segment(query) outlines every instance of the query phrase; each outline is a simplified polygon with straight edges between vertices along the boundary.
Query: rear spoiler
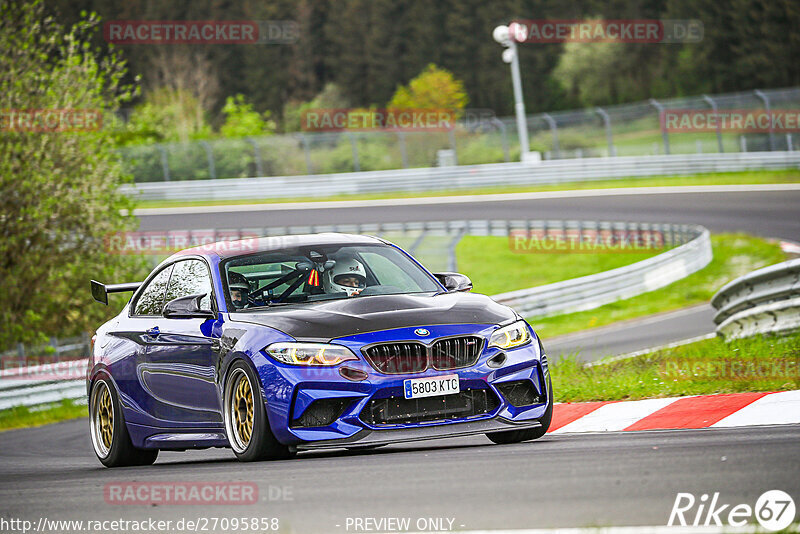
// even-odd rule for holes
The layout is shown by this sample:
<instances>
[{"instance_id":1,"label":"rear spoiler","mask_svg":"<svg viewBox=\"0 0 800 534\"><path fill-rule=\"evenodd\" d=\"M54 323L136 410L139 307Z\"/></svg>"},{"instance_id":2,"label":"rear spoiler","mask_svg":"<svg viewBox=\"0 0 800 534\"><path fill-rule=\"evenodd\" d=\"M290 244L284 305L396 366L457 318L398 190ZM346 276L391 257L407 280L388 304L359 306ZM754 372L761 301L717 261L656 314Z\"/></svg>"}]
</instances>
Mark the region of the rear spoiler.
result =
<instances>
[{"instance_id":1,"label":"rear spoiler","mask_svg":"<svg viewBox=\"0 0 800 534\"><path fill-rule=\"evenodd\" d=\"M131 292L136 291L141 286L142 282L127 283L119 284L112 284L106 285L94 280L91 280L91 289L92 295L95 300L104 304L108 305L108 293Z\"/></svg>"}]
</instances>

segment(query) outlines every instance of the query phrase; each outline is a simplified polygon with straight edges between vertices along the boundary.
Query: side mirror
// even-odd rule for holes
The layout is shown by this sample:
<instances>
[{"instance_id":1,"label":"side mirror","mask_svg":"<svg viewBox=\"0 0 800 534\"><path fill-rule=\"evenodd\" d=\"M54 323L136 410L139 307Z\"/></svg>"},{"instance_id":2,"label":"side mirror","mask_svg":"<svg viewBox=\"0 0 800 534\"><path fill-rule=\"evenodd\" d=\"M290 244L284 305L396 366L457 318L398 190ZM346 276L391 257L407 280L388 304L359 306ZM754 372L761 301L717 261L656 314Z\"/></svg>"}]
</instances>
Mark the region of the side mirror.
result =
<instances>
[{"instance_id":1,"label":"side mirror","mask_svg":"<svg viewBox=\"0 0 800 534\"><path fill-rule=\"evenodd\" d=\"M207 297L207 293L201 293L177 298L168 302L164 307L162 314L165 318L177 319L184 318L200 318L211 319L216 318L216 314L211 310L204 310L200 308L200 304L203 298Z\"/></svg>"},{"instance_id":2,"label":"side mirror","mask_svg":"<svg viewBox=\"0 0 800 534\"><path fill-rule=\"evenodd\" d=\"M470 279L465 275L458 273L446 272L444 273L434 273L434 275L447 290L449 292L466 292L472 290L473 285Z\"/></svg>"}]
</instances>

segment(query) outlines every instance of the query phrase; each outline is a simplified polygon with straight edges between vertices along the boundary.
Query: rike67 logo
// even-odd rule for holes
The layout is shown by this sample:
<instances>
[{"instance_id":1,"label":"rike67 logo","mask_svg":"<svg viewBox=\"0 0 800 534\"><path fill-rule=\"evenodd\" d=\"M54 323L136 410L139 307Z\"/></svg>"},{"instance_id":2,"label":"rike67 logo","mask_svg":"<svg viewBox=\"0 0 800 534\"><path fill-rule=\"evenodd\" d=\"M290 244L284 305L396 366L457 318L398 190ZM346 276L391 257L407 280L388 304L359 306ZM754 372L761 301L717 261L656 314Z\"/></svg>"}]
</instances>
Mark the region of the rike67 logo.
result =
<instances>
[{"instance_id":1,"label":"rike67 logo","mask_svg":"<svg viewBox=\"0 0 800 534\"><path fill-rule=\"evenodd\" d=\"M762 494L757 500L754 507L744 503L733 505L721 502L719 492L715 492L709 499L709 494L702 494L698 500L692 493L678 493L672 508L667 526L722 526L743 527L755 521L768 531L776 531L785 529L794 522L796 511L795 504L791 496L780 490L770 490Z\"/></svg>"}]
</instances>

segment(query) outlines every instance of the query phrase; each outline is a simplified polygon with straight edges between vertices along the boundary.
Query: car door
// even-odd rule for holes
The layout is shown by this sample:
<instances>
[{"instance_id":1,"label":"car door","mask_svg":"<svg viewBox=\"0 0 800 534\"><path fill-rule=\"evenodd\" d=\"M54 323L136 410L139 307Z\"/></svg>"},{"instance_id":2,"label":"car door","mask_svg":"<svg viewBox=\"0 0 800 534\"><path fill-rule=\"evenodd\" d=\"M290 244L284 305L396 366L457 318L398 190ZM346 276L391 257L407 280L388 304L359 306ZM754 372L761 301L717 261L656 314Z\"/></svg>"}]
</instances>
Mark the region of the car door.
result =
<instances>
[{"instance_id":1,"label":"car door","mask_svg":"<svg viewBox=\"0 0 800 534\"><path fill-rule=\"evenodd\" d=\"M190 423L209 424L222 424L221 405L216 386L219 339L213 335L215 319L189 318L166 318L159 314L153 317L147 331L147 346L144 365L139 369L139 377L143 387L152 399L153 415L168 426ZM161 308L173 299L199 293L207 294L200 304L203 309L215 309L210 271L206 263L199 259L187 259L176 262L173 266Z\"/></svg>"}]
</instances>

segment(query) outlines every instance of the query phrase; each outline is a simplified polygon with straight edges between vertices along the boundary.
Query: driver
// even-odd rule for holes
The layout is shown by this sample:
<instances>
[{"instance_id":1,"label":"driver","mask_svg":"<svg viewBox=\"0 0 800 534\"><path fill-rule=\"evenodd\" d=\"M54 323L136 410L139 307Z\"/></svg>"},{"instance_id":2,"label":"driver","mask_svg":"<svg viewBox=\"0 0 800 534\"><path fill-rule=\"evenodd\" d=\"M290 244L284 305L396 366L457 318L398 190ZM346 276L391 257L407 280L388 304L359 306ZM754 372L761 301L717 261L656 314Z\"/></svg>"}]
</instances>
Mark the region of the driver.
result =
<instances>
[{"instance_id":1,"label":"driver","mask_svg":"<svg viewBox=\"0 0 800 534\"><path fill-rule=\"evenodd\" d=\"M323 281L323 287L326 293L333 293L346 292L348 297L357 296L366 286L366 272L362 264L357 260L348 257L347 259L337 260L333 268L324 272Z\"/></svg>"},{"instance_id":2,"label":"driver","mask_svg":"<svg viewBox=\"0 0 800 534\"><path fill-rule=\"evenodd\" d=\"M250 287L248 281L242 274L234 272L229 272L229 287L231 299L234 308L239 309L246 308L249 304L249 299Z\"/></svg>"}]
</instances>

